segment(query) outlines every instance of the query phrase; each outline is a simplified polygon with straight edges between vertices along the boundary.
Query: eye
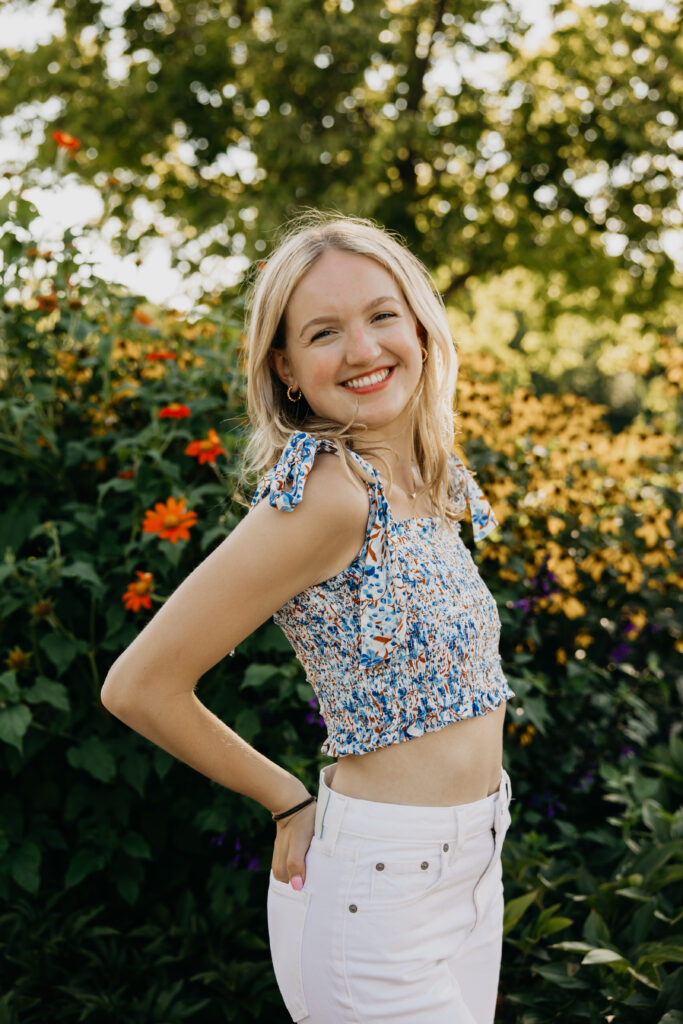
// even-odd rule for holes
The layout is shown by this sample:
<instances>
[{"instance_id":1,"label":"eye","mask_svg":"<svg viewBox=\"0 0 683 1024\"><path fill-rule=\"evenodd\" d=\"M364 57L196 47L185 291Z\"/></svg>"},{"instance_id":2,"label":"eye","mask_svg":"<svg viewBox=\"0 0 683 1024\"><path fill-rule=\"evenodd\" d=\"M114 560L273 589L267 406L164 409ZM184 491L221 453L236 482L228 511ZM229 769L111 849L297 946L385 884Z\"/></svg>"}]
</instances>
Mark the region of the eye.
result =
<instances>
[{"instance_id":1,"label":"eye","mask_svg":"<svg viewBox=\"0 0 683 1024\"><path fill-rule=\"evenodd\" d=\"M387 312L383 312L376 314L376 316L372 319L376 319L375 320L379 317L390 317L395 318L396 314L392 312L386 311Z\"/></svg>"},{"instance_id":2,"label":"eye","mask_svg":"<svg viewBox=\"0 0 683 1024\"><path fill-rule=\"evenodd\" d=\"M311 341L314 341L325 336L327 334L331 333L330 329L325 329L318 332L312 337Z\"/></svg>"}]
</instances>

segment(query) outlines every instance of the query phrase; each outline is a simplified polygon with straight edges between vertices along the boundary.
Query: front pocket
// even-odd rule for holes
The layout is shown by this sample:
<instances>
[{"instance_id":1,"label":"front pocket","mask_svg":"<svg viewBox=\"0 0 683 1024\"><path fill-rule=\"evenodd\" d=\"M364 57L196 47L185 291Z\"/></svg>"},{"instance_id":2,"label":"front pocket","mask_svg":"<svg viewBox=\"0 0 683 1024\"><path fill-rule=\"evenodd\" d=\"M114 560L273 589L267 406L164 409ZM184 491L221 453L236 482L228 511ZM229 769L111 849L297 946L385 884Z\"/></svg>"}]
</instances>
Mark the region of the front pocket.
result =
<instances>
[{"instance_id":1,"label":"front pocket","mask_svg":"<svg viewBox=\"0 0 683 1024\"><path fill-rule=\"evenodd\" d=\"M289 884L278 881L270 871L267 905L269 940L274 972L283 1001L293 1021L300 1021L309 1015L304 991L302 971L302 947L304 930L310 895L306 888L296 892Z\"/></svg>"},{"instance_id":2,"label":"front pocket","mask_svg":"<svg viewBox=\"0 0 683 1024\"><path fill-rule=\"evenodd\" d=\"M376 856L370 864L359 865L362 872L369 876L369 905L372 910L389 909L396 909L418 901L440 882L442 875L442 860L440 848L429 847L415 850L413 855L402 853L400 857L394 853Z\"/></svg>"}]
</instances>

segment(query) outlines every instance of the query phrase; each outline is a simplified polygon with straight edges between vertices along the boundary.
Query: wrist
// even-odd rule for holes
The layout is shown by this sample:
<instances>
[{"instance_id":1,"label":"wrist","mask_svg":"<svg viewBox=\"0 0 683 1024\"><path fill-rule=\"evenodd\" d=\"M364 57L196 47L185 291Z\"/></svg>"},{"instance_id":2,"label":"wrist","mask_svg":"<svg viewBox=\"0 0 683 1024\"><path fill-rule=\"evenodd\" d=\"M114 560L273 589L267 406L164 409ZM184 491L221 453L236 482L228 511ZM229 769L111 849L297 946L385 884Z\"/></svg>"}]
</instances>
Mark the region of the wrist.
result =
<instances>
[{"instance_id":1,"label":"wrist","mask_svg":"<svg viewBox=\"0 0 683 1024\"><path fill-rule=\"evenodd\" d=\"M306 800L312 795L301 781L292 776L290 785L279 790L272 800L268 802L267 808L272 815L276 815L281 814L287 811Z\"/></svg>"}]
</instances>

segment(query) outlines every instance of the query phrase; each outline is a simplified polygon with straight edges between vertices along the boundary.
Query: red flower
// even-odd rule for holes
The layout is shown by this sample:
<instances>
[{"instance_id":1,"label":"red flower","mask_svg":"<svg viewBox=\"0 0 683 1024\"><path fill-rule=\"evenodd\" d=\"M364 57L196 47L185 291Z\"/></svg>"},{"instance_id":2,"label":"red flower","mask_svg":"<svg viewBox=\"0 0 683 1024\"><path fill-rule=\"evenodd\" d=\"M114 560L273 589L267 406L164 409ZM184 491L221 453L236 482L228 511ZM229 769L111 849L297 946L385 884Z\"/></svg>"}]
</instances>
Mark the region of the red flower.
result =
<instances>
[{"instance_id":1,"label":"red flower","mask_svg":"<svg viewBox=\"0 0 683 1024\"><path fill-rule=\"evenodd\" d=\"M116 474L117 478L125 480L135 479L136 475L136 471L132 469L128 469L126 470L122 470Z\"/></svg>"},{"instance_id":2,"label":"red flower","mask_svg":"<svg viewBox=\"0 0 683 1024\"><path fill-rule=\"evenodd\" d=\"M171 352L152 352L147 354L145 358L149 361L172 360L176 360L177 358L176 354Z\"/></svg>"},{"instance_id":3,"label":"red flower","mask_svg":"<svg viewBox=\"0 0 683 1024\"><path fill-rule=\"evenodd\" d=\"M59 131L55 131L51 133L58 146L67 150L74 150L80 148L81 144L80 140L68 133Z\"/></svg>"},{"instance_id":4,"label":"red flower","mask_svg":"<svg viewBox=\"0 0 683 1024\"><path fill-rule=\"evenodd\" d=\"M180 419L191 416L191 410L185 405L173 402L159 411L159 418L173 418Z\"/></svg>"},{"instance_id":5,"label":"red flower","mask_svg":"<svg viewBox=\"0 0 683 1024\"><path fill-rule=\"evenodd\" d=\"M53 291L53 293L37 295L37 302L39 310L44 310L51 312L57 308L59 303L58 296Z\"/></svg>"},{"instance_id":6,"label":"red flower","mask_svg":"<svg viewBox=\"0 0 683 1024\"><path fill-rule=\"evenodd\" d=\"M185 509L185 499L181 498L177 500L170 496L166 503L160 502L155 503L154 510L146 510L143 525L143 532L157 533L161 539L167 539L174 544L180 539L189 540L189 529L197 522L197 513Z\"/></svg>"},{"instance_id":7,"label":"red flower","mask_svg":"<svg viewBox=\"0 0 683 1024\"><path fill-rule=\"evenodd\" d=\"M221 446L219 437L214 429L210 429L206 439L199 441L193 441L185 450L185 454L197 457L200 464L208 462L214 464L216 457L220 454L225 454L225 449Z\"/></svg>"},{"instance_id":8,"label":"red flower","mask_svg":"<svg viewBox=\"0 0 683 1024\"><path fill-rule=\"evenodd\" d=\"M135 571L138 578L137 582L134 581L129 584L127 589L122 596L126 609L138 612L142 606L148 610L151 606L151 599L150 594L154 591L153 582L153 573L147 572Z\"/></svg>"}]
</instances>

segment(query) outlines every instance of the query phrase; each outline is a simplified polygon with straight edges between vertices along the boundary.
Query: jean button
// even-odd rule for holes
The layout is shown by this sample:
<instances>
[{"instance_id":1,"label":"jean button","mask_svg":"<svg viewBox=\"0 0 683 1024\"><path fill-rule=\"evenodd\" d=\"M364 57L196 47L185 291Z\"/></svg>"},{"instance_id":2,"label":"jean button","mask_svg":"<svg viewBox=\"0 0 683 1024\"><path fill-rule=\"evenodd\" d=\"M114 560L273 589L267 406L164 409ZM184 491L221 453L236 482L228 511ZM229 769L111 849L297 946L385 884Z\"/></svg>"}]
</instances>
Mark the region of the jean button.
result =
<instances>
[{"instance_id":1,"label":"jean button","mask_svg":"<svg viewBox=\"0 0 683 1024\"><path fill-rule=\"evenodd\" d=\"M422 870L427 870L429 866L429 862L425 861L423 861L420 866Z\"/></svg>"},{"instance_id":2,"label":"jean button","mask_svg":"<svg viewBox=\"0 0 683 1024\"><path fill-rule=\"evenodd\" d=\"M375 867L377 871L383 871L385 867L384 863L379 862L381 863L377 863Z\"/></svg>"},{"instance_id":3,"label":"jean button","mask_svg":"<svg viewBox=\"0 0 683 1024\"><path fill-rule=\"evenodd\" d=\"M449 844L448 843L444 843L442 847L443 852L448 852L449 848Z\"/></svg>"},{"instance_id":4,"label":"jean button","mask_svg":"<svg viewBox=\"0 0 683 1024\"><path fill-rule=\"evenodd\" d=\"M350 904L348 910L352 913L356 913L358 908L355 904Z\"/></svg>"}]
</instances>

